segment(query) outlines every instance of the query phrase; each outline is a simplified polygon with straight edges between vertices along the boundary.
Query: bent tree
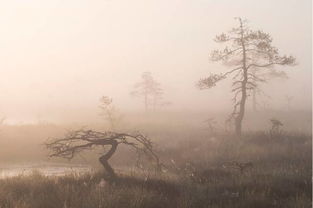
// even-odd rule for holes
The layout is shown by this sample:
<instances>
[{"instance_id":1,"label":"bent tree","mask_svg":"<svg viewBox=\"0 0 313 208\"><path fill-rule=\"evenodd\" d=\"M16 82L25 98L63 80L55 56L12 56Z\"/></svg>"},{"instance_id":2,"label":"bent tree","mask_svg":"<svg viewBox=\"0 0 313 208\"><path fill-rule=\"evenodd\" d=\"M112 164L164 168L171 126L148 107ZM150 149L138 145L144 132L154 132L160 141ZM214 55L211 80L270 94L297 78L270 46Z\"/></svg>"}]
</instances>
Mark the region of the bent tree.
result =
<instances>
[{"instance_id":1,"label":"bent tree","mask_svg":"<svg viewBox=\"0 0 313 208\"><path fill-rule=\"evenodd\" d=\"M121 144L127 145L135 149L138 154L145 154L148 158L153 160L159 170L160 166L159 159L153 148L152 142L147 138L141 134L132 135L130 134L110 132L101 132L90 130L78 130L69 132L64 138L54 139L45 143L46 147L50 150L50 157L59 157L68 159L72 159L78 154L83 151L89 150L90 151L98 147L111 147L104 154L100 156L99 161L107 172L109 180L115 180L117 176L114 170L108 162L108 161L113 155L116 151L118 146Z\"/></svg>"},{"instance_id":2,"label":"bent tree","mask_svg":"<svg viewBox=\"0 0 313 208\"><path fill-rule=\"evenodd\" d=\"M266 80L259 76L254 71L271 70L274 65L295 65L295 58L291 56L281 56L276 47L272 46L272 39L270 35L260 30L251 30L247 25L247 23L240 18L235 18L239 21L239 26L231 29L227 34L225 32L215 37L215 41L226 45L222 50L214 50L210 55L210 59L215 62L221 62L232 69L224 73L216 74L211 74L208 77L200 79L197 84L200 89L208 89L214 87L218 82L231 76L233 81L232 83L233 101L233 111L230 116L229 120L233 120L235 124L235 133L240 136L242 131L242 123L245 113L246 102L250 92L257 88L259 82L265 82Z\"/></svg>"}]
</instances>

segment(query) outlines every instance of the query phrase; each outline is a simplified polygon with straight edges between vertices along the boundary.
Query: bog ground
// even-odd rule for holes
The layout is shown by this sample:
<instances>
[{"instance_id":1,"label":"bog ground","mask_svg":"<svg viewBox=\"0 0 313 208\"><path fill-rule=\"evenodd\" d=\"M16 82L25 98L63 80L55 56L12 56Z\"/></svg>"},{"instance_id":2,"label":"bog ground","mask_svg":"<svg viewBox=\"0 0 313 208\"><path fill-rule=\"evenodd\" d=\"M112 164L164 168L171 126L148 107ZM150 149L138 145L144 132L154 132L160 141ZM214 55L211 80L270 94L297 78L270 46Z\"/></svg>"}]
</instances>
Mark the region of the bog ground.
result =
<instances>
[{"instance_id":1,"label":"bog ground","mask_svg":"<svg viewBox=\"0 0 313 208\"><path fill-rule=\"evenodd\" d=\"M0 208L7 208L15 207L22 208L50 208L120 207L191 208L211 207L266 208L276 207L287 208L302 208L311 207L312 186L311 134L294 133L286 131L276 137L271 137L268 131L262 131L246 133L242 138L238 138L229 133L221 132L212 135L207 131L192 130L186 126L185 128L169 128L150 131L150 136L154 135L158 153L164 166L162 172L157 172L147 163L143 162L140 167L136 166L136 154L126 148L121 148L111 162L120 177L117 181L111 183L105 180L105 174L98 165L98 171L90 173L72 174L64 176L45 176L37 170L30 175L22 175L1 179L0 186ZM75 160L71 163L78 163L89 162L97 167L97 153L87 153L83 159ZM38 131L58 133L53 126L46 126L46 130L34 128ZM44 153L44 148L41 152L29 154L29 159ZM35 132L31 127L23 127L25 131ZM250 164L241 171L239 165ZM11 161L20 159L18 154Z\"/></svg>"}]
</instances>

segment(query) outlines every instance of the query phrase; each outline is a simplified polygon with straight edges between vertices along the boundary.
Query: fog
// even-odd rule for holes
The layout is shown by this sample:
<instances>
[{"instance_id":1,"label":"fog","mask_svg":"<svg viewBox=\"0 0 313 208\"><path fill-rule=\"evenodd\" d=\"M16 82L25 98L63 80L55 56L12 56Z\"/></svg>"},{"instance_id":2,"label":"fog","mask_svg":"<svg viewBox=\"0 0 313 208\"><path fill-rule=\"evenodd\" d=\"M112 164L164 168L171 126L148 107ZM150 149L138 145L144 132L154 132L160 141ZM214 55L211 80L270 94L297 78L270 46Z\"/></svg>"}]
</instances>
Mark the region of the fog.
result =
<instances>
[{"instance_id":1,"label":"fog","mask_svg":"<svg viewBox=\"0 0 313 208\"><path fill-rule=\"evenodd\" d=\"M197 81L211 72L221 72L225 69L218 63L209 62L208 56L211 51L220 47L212 40L216 35L229 30L238 23L233 18L239 16L249 20L249 25L254 29L262 29L273 37L273 43L282 53L295 56L298 64L294 67L280 68L287 72L289 80L274 79L261 86L267 96L261 97L261 101L267 103L270 109L279 110L286 110L286 96L293 96L292 109L311 111L312 91L311 87L312 75L312 40L311 0L279 0L250 1L202 0L197 1L177 0L173 1L157 0L136 0L132 1L120 0L91 1L83 0L50 1L44 0L13 0L1 2L0 13L1 30L0 93L0 111L7 123L26 123L38 120L55 121L72 118L72 120L97 117L99 112L99 98L104 95L112 97L116 106L123 112L141 111L143 107L141 100L131 97L130 93L135 83L139 81L143 71L150 71L155 79L159 82L164 90L164 98L172 104L162 110L176 112L196 111L209 112L230 112L232 108L230 96L230 81L219 83L215 88L201 91L194 86ZM247 103L249 109L252 104Z\"/></svg>"},{"instance_id":2,"label":"fog","mask_svg":"<svg viewBox=\"0 0 313 208\"><path fill-rule=\"evenodd\" d=\"M291 208L312 207L312 0L29 0L0 1L0 208L61 208L109 207L148 208L199 208L216 207L223 208L282 207Z\"/></svg>"}]
</instances>

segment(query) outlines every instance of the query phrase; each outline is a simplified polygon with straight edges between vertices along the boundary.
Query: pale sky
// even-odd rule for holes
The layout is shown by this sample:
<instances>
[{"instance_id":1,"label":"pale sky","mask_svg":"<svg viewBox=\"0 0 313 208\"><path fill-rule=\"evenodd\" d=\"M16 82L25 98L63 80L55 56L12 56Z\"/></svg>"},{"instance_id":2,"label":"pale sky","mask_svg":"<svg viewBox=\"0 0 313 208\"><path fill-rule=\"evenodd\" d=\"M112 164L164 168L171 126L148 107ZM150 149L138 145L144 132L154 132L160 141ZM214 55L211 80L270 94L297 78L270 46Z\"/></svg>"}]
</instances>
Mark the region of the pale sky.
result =
<instances>
[{"instance_id":1,"label":"pale sky","mask_svg":"<svg viewBox=\"0 0 313 208\"><path fill-rule=\"evenodd\" d=\"M2 76L0 76L0 113L10 119L21 120L41 116L49 120L51 114L62 114L68 111L97 109L99 98L103 95L111 96L120 109L137 109L141 107L140 101L132 98L129 93L143 71L150 71L162 85L166 93L165 98L173 103L171 108L176 109L231 110L228 82L221 83L215 89L200 91L194 87L199 77L204 77L211 72L221 72L225 69L220 64L208 62L209 51L220 47L212 40L216 35L229 30L238 25L233 17L247 18L252 29L261 29L271 34L274 40L273 44L279 48L281 53L296 56L298 66L284 68L291 79L283 81L273 80L263 89L272 99L268 101L274 108L283 108L285 104L284 95L294 96L293 105L300 109L310 109L312 101L312 0L159 0L22 0L0 1L0 23L1 27L0 50L0 68Z\"/></svg>"}]
</instances>

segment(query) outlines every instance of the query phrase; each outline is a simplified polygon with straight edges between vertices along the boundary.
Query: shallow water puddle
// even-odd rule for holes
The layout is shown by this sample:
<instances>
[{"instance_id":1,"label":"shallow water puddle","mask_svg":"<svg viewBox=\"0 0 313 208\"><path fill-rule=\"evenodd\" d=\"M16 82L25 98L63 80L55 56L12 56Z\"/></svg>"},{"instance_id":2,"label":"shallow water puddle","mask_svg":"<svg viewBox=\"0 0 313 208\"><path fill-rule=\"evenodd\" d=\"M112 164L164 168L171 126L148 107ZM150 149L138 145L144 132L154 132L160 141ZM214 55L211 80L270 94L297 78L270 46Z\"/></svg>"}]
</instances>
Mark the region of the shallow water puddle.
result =
<instances>
[{"instance_id":1,"label":"shallow water puddle","mask_svg":"<svg viewBox=\"0 0 313 208\"><path fill-rule=\"evenodd\" d=\"M30 175L34 173L39 173L45 176L62 176L70 174L82 174L90 172L92 172L92 167L85 165L80 165L58 164L32 164L30 165L12 165L0 167L0 179L17 176L25 176Z\"/></svg>"}]
</instances>

